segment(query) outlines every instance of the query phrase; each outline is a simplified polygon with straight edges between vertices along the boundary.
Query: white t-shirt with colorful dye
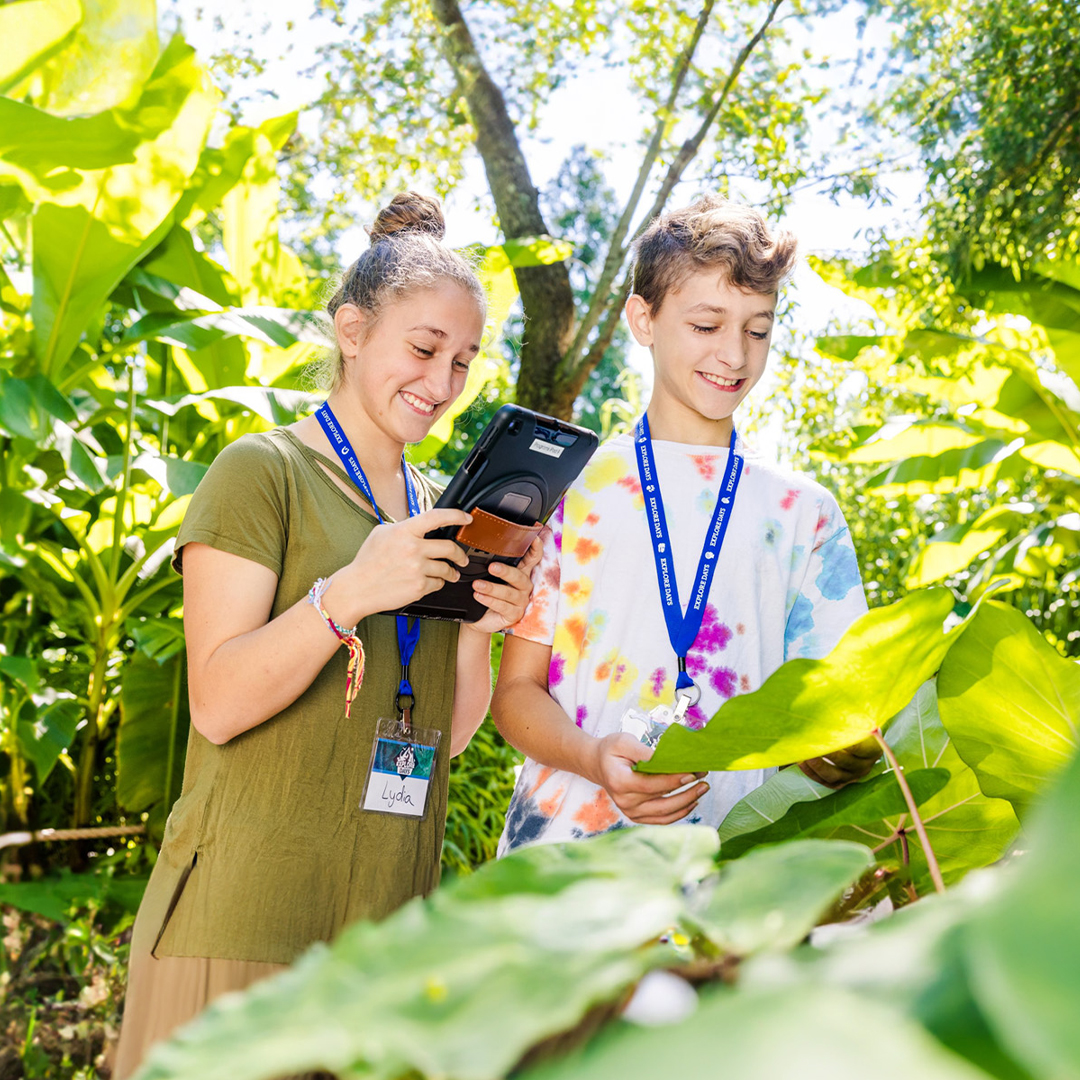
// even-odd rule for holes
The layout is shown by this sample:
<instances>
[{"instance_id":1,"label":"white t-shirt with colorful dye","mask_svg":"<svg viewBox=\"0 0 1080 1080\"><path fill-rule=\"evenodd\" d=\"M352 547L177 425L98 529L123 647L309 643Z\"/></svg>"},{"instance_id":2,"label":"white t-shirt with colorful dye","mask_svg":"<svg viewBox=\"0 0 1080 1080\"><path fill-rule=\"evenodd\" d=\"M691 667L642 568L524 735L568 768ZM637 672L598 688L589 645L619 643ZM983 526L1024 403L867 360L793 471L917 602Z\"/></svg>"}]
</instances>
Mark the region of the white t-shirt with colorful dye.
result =
<instances>
[{"instance_id":1,"label":"white t-shirt with colorful dye","mask_svg":"<svg viewBox=\"0 0 1080 1080\"><path fill-rule=\"evenodd\" d=\"M534 572L533 599L513 634L552 647L548 686L552 696L581 729L598 738L617 731L629 706L645 710L673 701L678 664L667 634L632 436L620 435L603 444L570 490L545 531L545 556ZM701 701L687 713L690 727L701 727L732 695L753 691L788 658L825 656L866 606L858 566L847 526L833 497L820 484L761 458L739 440L745 466L699 634L687 658L687 670L701 689ZM523 844L580 839L630 824L604 790L579 776L529 761L523 765L507 814L500 855ZM729 449L654 441L654 454L673 553L679 595L685 609L728 458ZM717 825L736 802L764 781L772 769L709 774L710 789L686 822Z\"/></svg>"}]
</instances>

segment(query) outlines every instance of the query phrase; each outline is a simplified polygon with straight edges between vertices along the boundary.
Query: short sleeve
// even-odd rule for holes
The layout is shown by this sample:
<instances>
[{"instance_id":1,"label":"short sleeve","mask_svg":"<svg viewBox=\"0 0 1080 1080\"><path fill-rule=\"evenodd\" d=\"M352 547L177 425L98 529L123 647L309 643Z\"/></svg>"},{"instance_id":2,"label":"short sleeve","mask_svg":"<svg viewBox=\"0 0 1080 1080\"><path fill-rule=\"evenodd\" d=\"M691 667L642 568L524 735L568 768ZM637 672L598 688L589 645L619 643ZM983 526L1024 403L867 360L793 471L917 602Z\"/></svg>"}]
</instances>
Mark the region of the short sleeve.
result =
<instances>
[{"instance_id":1,"label":"short sleeve","mask_svg":"<svg viewBox=\"0 0 1080 1080\"><path fill-rule=\"evenodd\" d=\"M288 533L288 490L285 461L275 446L263 436L247 435L226 447L215 459L193 495L180 528L173 557L173 567L182 574L182 549L187 543L196 542L251 560L270 569L281 578Z\"/></svg>"},{"instance_id":2,"label":"short sleeve","mask_svg":"<svg viewBox=\"0 0 1080 1080\"><path fill-rule=\"evenodd\" d=\"M867 611L858 561L846 521L832 496L827 494L820 505L810 557L807 561L805 575L789 609L785 629L785 661L796 657L820 659L830 652L854 621Z\"/></svg>"},{"instance_id":3,"label":"short sleeve","mask_svg":"<svg viewBox=\"0 0 1080 1080\"><path fill-rule=\"evenodd\" d=\"M550 526L545 526L540 535L543 541L543 554L541 560L534 568L532 574L533 589L529 604L521 620L507 631L518 637L548 646L553 645L561 579L561 534L556 534ZM562 505L557 513L561 519Z\"/></svg>"}]
</instances>

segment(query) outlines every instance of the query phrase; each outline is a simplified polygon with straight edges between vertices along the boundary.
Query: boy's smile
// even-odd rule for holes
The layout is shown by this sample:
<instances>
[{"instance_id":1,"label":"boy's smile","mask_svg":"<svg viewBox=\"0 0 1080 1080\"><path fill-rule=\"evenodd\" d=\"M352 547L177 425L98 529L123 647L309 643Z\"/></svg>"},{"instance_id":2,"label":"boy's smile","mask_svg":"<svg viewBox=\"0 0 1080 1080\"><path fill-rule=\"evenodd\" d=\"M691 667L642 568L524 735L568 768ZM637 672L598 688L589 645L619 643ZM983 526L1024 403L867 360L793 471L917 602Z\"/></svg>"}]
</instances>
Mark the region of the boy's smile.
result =
<instances>
[{"instance_id":1,"label":"boy's smile","mask_svg":"<svg viewBox=\"0 0 1080 1080\"><path fill-rule=\"evenodd\" d=\"M636 339L652 351L656 375L648 412L654 438L699 445L723 445L730 438L732 414L763 374L767 361L777 296L752 292L732 286L723 275L709 269L692 275L665 297L658 312L653 312L639 295L631 296L627 304L627 318Z\"/></svg>"}]
</instances>

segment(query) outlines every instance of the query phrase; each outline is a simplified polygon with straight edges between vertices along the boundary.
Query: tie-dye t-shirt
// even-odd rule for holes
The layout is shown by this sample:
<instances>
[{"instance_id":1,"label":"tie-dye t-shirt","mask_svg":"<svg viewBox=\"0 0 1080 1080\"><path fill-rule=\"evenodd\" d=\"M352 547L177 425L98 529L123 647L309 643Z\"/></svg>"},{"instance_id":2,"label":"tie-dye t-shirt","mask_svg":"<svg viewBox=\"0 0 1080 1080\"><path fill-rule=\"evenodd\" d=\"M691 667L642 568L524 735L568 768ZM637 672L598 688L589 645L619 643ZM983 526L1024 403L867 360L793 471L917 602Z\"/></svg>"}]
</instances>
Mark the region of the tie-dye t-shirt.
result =
<instances>
[{"instance_id":1,"label":"tie-dye t-shirt","mask_svg":"<svg viewBox=\"0 0 1080 1080\"><path fill-rule=\"evenodd\" d=\"M672 703L678 663L667 634L632 436L623 434L602 445L568 493L545 531L545 553L533 576L534 590L530 605L513 634L551 647L549 693L583 730L599 738L619 730L625 710ZM687 670L701 690L701 699L688 713L689 726L700 727L733 695L754 690L788 658L825 656L866 606L857 561L846 523L833 497L819 484L762 459L740 442L744 470L700 630L687 659ZM509 807L499 854L524 844L578 839L630 824L603 789L579 776L525 760ZM674 558L676 580L684 611L728 458L729 449L654 441L654 453ZM709 774L710 789L686 821L718 825L737 800L762 783L772 769Z\"/></svg>"}]
</instances>

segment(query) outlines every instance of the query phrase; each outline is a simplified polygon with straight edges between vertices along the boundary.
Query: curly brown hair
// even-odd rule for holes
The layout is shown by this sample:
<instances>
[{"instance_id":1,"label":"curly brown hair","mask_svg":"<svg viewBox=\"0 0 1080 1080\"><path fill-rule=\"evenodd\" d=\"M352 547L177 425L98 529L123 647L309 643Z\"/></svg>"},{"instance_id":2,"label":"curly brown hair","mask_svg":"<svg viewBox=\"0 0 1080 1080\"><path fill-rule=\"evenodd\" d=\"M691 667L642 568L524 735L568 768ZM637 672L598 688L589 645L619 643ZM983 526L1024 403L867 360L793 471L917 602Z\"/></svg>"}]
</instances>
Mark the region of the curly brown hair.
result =
<instances>
[{"instance_id":1,"label":"curly brown hair","mask_svg":"<svg viewBox=\"0 0 1080 1080\"><path fill-rule=\"evenodd\" d=\"M667 294L678 289L691 274L704 270L719 270L732 286L763 294L774 294L790 276L795 266L797 243L793 234L783 229L770 230L762 214L753 208L709 194L682 209L659 214L634 243L633 292L641 296L654 314L658 312Z\"/></svg>"}]
</instances>

